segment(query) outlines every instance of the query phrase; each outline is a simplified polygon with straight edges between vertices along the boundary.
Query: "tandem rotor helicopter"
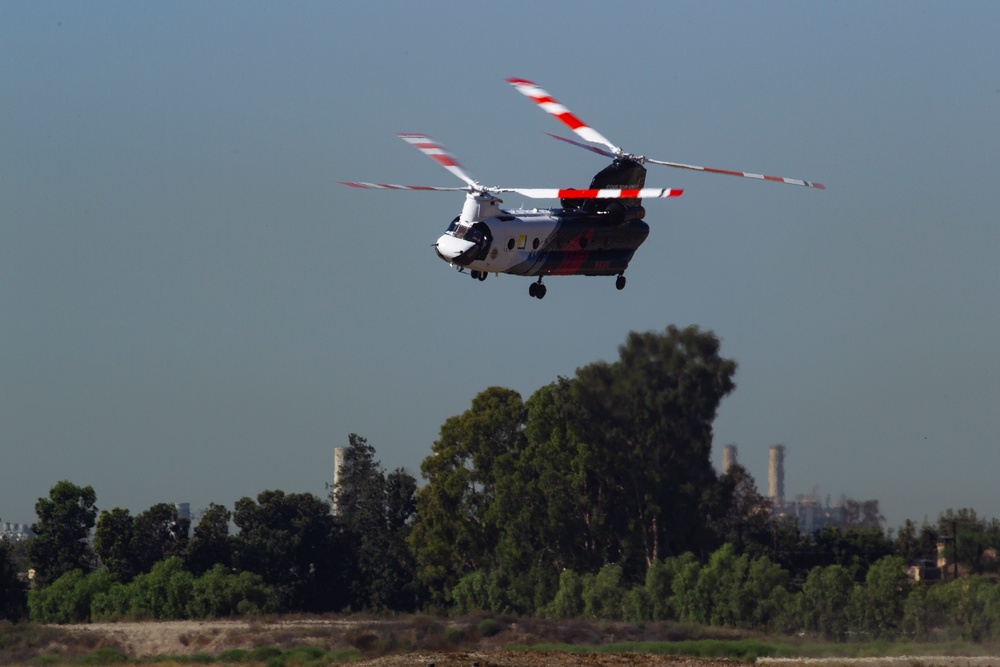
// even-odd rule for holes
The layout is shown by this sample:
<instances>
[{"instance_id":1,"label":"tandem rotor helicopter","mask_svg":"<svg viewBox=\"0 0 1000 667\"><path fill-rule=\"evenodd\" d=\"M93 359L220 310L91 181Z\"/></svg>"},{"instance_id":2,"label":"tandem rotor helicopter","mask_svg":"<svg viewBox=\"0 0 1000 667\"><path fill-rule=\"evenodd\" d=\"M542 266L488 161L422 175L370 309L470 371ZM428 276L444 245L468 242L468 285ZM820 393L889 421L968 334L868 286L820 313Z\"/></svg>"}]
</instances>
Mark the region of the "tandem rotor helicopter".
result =
<instances>
[{"instance_id":1,"label":"tandem rotor helicopter","mask_svg":"<svg viewBox=\"0 0 1000 667\"><path fill-rule=\"evenodd\" d=\"M403 133L397 135L466 183L466 187L442 187L354 182L340 182L345 186L376 189L467 192L463 209L434 244L438 256L462 272L468 269L473 279L484 281L490 273L538 277L529 286L529 295L542 300L547 292L543 277L561 275L617 276L615 286L620 291L627 282L624 274L634 254L650 233L641 199L680 197L682 189L645 188L646 163L823 189L823 185L809 181L675 163L627 153L587 125L535 83L524 79L510 78L506 81L589 143L554 135L549 136L612 159L612 163L594 176L588 189L557 189L486 187L473 179L451 152L424 134ZM561 208L501 210L498 195L509 191L530 198L560 199Z\"/></svg>"}]
</instances>

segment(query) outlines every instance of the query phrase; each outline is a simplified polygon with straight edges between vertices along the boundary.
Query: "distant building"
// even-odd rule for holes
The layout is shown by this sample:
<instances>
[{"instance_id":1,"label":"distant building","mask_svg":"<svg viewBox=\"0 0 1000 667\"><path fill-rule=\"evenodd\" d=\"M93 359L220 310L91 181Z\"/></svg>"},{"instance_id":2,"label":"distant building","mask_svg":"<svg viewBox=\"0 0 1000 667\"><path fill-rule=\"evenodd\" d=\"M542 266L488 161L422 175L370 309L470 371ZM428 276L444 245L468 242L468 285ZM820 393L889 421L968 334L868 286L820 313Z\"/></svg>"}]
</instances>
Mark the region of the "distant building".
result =
<instances>
[{"instance_id":1,"label":"distant building","mask_svg":"<svg viewBox=\"0 0 1000 667\"><path fill-rule=\"evenodd\" d=\"M912 564L907 571L908 576L915 581L936 581L942 579L942 571L941 567L937 566L934 560L930 559L925 559Z\"/></svg>"},{"instance_id":2,"label":"distant building","mask_svg":"<svg viewBox=\"0 0 1000 667\"><path fill-rule=\"evenodd\" d=\"M785 467L786 447L782 444L773 444L769 449L768 482L768 498L770 499L772 517L794 517L801 532L808 534L829 526L840 527L861 525L872 526L881 523L882 519L878 511L878 500L859 501L848 500L843 494L836 503L831 503L830 496L826 497L825 502L820 500L816 488L812 494L796 496L792 501L786 501L785 486ZM723 474L727 474L732 466L737 465L737 450L735 444L725 445L723 452Z\"/></svg>"},{"instance_id":3,"label":"distant building","mask_svg":"<svg viewBox=\"0 0 1000 667\"><path fill-rule=\"evenodd\" d=\"M3 522L0 526L0 538L7 539L13 541L22 541L34 536L28 524L24 524L8 522Z\"/></svg>"},{"instance_id":4,"label":"distant building","mask_svg":"<svg viewBox=\"0 0 1000 667\"><path fill-rule=\"evenodd\" d=\"M830 505L829 497L824 505L814 496L798 496L795 501L774 506L773 512L774 516L792 516L797 519L800 531L804 533L810 533L828 526L840 527L847 523L847 513L845 505Z\"/></svg>"}]
</instances>

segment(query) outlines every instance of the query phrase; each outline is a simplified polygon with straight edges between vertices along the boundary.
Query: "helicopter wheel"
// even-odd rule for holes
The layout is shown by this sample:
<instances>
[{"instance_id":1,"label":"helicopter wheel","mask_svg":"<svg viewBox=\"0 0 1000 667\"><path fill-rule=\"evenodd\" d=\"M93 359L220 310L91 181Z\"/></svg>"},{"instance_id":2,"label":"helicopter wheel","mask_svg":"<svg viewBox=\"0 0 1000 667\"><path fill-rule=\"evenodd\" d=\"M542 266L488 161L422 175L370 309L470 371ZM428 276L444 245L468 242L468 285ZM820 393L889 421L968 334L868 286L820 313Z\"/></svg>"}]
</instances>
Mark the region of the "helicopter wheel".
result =
<instances>
[{"instance_id":1,"label":"helicopter wheel","mask_svg":"<svg viewBox=\"0 0 1000 667\"><path fill-rule=\"evenodd\" d=\"M486 271L483 271L479 272L478 280L480 281L484 281L488 278L488 274Z\"/></svg>"},{"instance_id":2,"label":"helicopter wheel","mask_svg":"<svg viewBox=\"0 0 1000 667\"><path fill-rule=\"evenodd\" d=\"M541 279L538 280L540 281L529 284L529 296L540 299L544 298L547 291L546 287L541 281Z\"/></svg>"},{"instance_id":3,"label":"helicopter wheel","mask_svg":"<svg viewBox=\"0 0 1000 667\"><path fill-rule=\"evenodd\" d=\"M618 291L624 289L626 282L626 277L623 275L619 275L616 280L615 286Z\"/></svg>"}]
</instances>

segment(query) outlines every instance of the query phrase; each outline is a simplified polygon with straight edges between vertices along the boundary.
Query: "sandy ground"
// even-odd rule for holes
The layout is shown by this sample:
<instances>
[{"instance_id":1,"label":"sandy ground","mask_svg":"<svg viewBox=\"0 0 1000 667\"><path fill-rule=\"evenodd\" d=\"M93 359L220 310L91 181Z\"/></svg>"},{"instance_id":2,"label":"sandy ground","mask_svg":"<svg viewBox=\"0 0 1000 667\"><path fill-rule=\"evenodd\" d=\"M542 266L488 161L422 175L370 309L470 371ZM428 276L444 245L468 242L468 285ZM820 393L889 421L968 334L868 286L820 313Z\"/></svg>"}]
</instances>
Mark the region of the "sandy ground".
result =
<instances>
[{"instance_id":1,"label":"sandy ground","mask_svg":"<svg viewBox=\"0 0 1000 667\"><path fill-rule=\"evenodd\" d=\"M98 645L112 646L135 658L165 655L217 654L230 649L252 649L263 646L291 647L305 645L320 646L327 650L354 645L365 651L367 642L374 642L380 633L392 628L394 621L330 619L326 618L250 622L241 620L133 622L59 626L74 633L86 635ZM503 650L500 646L529 643L505 632L493 642L481 639L477 649L448 650L448 647L367 658L352 664L358 667L716 667L737 667L745 663L733 661L639 654L583 654L559 652L527 652ZM771 667L846 667L855 665L878 667L1000 667L1000 657L971 658L956 657L916 656L897 658L799 660L761 658L756 664Z\"/></svg>"}]
</instances>

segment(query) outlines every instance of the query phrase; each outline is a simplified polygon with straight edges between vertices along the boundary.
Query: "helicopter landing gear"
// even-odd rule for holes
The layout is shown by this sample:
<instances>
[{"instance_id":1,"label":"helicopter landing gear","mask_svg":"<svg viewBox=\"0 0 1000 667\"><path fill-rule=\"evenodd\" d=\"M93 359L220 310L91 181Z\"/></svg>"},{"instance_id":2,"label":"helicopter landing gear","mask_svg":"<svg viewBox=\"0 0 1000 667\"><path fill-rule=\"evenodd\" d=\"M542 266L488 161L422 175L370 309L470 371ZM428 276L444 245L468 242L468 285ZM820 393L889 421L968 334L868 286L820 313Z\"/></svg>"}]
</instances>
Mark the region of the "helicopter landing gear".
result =
<instances>
[{"instance_id":1,"label":"helicopter landing gear","mask_svg":"<svg viewBox=\"0 0 1000 667\"><path fill-rule=\"evenodd\" d=\"M615 286L618 291L624 289L626 282L626 277L623 275L619 275L616 280Z\"/></svg>"},{"instance_id":2,"label":"helicopter landing gear","mask_svg":"<svg viewBox=\"0 0 1000 667\"><path fill-rule=\"evenodd\" d=\"M472 270L470 275L474 279L481 281L485 281L489 274L485 271Z\"/></svg>"},{"instance_id":3,"label":"helicopter landing gear","mask_svg":"<svg viewBox=\"0 0 1000 667\"><path fill-rule=\"evenodd\" d=\"M546 286L542 283L542 279L540 277L537 282L531 283L529 286L529 296L539 299L543 299L547 291Z\"/></svg>"}]
</instances>

